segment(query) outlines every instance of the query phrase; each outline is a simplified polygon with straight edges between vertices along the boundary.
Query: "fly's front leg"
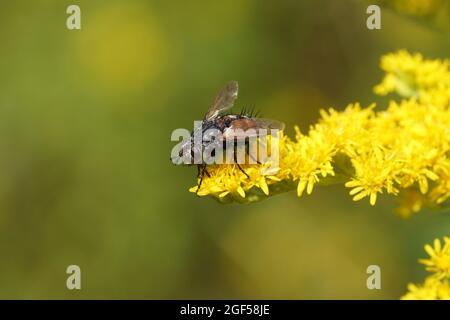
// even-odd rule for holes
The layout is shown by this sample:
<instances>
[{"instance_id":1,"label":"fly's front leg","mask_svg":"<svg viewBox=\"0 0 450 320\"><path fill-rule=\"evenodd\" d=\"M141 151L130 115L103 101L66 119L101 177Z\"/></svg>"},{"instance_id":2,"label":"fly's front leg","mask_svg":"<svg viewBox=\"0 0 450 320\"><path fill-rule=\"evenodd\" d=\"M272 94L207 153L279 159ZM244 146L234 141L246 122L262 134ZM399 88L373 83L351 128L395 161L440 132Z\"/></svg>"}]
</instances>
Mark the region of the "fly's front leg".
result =
<instances>
[{"instance_id":1,"label":"fly's front leg","mask_svg":"<svg viewBox=\"0 0 450 320\"><path fill-rule=\"evenodd\" d=\"M247 156L248 154L249 158L250 158L258 164L261 165L261 162L254 158L253 154L250 151L250 145L249 141L246 141L245 146L245 151Z\"/></svg>"},{"instance_id":2,"label":"fly's front leg","mask_svg":"<svg viewBox=\"0 0 450 320\"><path fill-rule=\"evenodd\" d=\"M238 162L237 157L237 145L234 149L234 161L237 166L238 166L239 170L245 174L247 178L250 178L248 174L244 171Z\"/></svg>"},{"instance_id":3,"label":"fly's front leg","mask_svg":"<svg viewBox=\"0 0 450 320\"><path fill-rule=\"evenodd\" d=\"M196 192L196 195L200 189L200 188L202 184L205 173L209 178L210 176L210 175L206 168L206 164L201 164L197 165L197 167L198 171L197 178L200 178Z\"/></svg>"}]
</instances>

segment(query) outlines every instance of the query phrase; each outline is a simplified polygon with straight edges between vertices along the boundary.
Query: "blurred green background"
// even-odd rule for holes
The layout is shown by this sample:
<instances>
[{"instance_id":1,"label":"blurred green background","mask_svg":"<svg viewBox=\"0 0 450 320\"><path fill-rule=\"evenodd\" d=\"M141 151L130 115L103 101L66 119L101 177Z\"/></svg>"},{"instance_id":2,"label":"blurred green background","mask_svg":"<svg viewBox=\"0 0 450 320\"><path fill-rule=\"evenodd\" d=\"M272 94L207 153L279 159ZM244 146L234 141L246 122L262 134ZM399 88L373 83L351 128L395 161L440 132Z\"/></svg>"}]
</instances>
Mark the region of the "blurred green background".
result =
<instances>
[{"instance_id":1,"label":"blurred green background","mask_svg":"<svg viewBox=\"0 0 450 320\"><path fill-rule=\"evenodd\" d=\"M174 143L169 140L174 128L192 128L194 120L202 117L218 89L229 80L239 80L240 94L236 107L255 107L265 117L286 121L288 135L297 123L304 131L318 119L318 109L332 106L341 109L351 102L379 102L381 109L388 99L374 97L371 89L382 77L378 61L382 54L402 48L432 57L450 57L447 0L382 1L382 30L369 31L366 27L366 1L307 0L147 1L90 1L2 1L0 9L0 298L316 298L397 299L406 291L407 282L421 282L425 275L416 258L424 257L423 244L449 233L449 215L424 212L404 221L393 213L395 199L384 197L372 208L365 202L354 203L343 186L316 188L313 194L298 199L293 191L252 205L221 205L209 198L198 198L187 190L196 183L196 168L174 167L168 159ZM82 291L66 290L66 267L72 263L82 267ZM372 263L382 267L382 291L366 289L366 267ZM66 7L72 3L81 6L82 30L66 29Z\"/></svg>"}]
</instances>

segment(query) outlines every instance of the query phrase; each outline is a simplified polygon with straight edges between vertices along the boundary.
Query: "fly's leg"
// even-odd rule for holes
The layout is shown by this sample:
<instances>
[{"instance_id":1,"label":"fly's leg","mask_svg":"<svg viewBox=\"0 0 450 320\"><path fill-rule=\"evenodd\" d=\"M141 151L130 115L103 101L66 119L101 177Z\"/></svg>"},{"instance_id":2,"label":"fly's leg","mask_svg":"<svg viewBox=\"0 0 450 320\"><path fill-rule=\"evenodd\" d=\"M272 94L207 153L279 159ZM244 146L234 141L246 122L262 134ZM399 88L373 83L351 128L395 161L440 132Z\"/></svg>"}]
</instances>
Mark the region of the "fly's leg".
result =
<instances>
[{"instance_id":1,"label":"fly's leg","mask_svg":"<svg viewBox=\"0 0 450 320\"><path fill-rule=\"evenodd\" d=\"M236 163L241 172L243 172L246 176L247 178L251 178L250 177L242 168L239 164L240 163Z\"/></svg>"},{"instance_id":2,"label":"fly's leg","mask_svg":"<svg viewBox=\"0 0 450 320\"><path fill-rule=\"evenodd\" d=\"M250 178L248 174L244 171L240 165L237 160L237 151L235 147L234 154L234 160L238 167L240 171L244 173L248 179L249 178Z\"/></svg>"},{"instance_id":3,"label":"fly's leg","mask_svg":"<svg viewBox=\"0 0 450 320\"><path fill-rule=\"evenodd\" d=\"M201 164L197 166L198 171L197 178L200 178L196 192L196 195L200 189L201 186L203 181L203 178L205 174L209 177L210 177L210 175L208 171L206 169L206 164Z\"/></svg>"},{"instance_id":4,"label":"fly's leg","mask_svg":"<svg viewBox=\"0 0 450 320\"><path fill-rule=\"evenodd\" d=\"M197 165L198 172L197 177L198 178L200 178L200 180L197 187L196 194L198 194L198 192L202 184L203 180L204 173L205 167L205 165Z\"/></svg>"},{"instance_id":5,"label":"fly's leg","mask_svg":"<svg viewBox=\"0 0 450 320\"><path fill-rule=\"evenodd\" d=\"M261 162L254 158L250 151L250 145L248 141L246 141L245 148L246 154L254 161L258 164L261 165Z\"/></svg>"},{"instance_id":6,"label":"fly's leg","mask_svg":"<svg viewBox=\"0 0 450 320\"><path fill-rule=\"evenodd\" d=\"M253 160L258 164L261 165L262 163L256 159L254 158L252 154L248 153L249 157Z\"/></svg>"}]
</instances>

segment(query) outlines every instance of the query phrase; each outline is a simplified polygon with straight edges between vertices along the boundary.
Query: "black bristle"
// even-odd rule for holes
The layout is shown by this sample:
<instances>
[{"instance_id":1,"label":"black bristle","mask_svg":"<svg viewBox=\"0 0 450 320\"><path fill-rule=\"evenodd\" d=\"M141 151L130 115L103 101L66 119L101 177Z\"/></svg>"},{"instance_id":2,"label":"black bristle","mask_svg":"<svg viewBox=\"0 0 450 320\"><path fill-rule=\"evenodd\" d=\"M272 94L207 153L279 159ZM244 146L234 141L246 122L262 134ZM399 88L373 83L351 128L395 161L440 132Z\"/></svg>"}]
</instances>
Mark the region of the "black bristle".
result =
<instances>
[{"instance_id":1,"label":"black bristle","mask_svg":"<svg viewBox=\"0 0 450 320\"><path fill-rule=\"evenodd\" d=\"M260 112L253 107L249 108L245 107L243 107L240 112L240 116L244 116L252 118L255 118L259 116L260 114Z\"/></svg>"}]
</instances>

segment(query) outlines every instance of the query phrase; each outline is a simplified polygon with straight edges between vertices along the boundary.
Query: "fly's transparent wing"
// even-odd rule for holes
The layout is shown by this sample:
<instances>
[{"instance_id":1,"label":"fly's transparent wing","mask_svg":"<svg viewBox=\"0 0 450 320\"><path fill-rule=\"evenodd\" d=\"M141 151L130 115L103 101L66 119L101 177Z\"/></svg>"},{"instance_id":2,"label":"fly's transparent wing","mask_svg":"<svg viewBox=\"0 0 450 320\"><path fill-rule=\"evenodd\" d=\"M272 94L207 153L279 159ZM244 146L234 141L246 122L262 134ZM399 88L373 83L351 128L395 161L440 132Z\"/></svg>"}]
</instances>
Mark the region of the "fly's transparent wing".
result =
<instances>
[{"instance_id":1,"label":"fly's transparent wing","mask_svg":"<svg viewBox=\"0 0 450 320\"><path fill-rule=\"evenodd\" d=\"M216 117L222 112L232 107L237 97L238 93L238 85L237 81L230 81L219 93L214 100L208 111L205 116L205 119L208 120L214 119Z\"/></svg>"},{"instance_id":2,"label":"fly's transparent wing","mask_svg":"<svg viewBox=\"0 0 450 320\"><path fill-rule=\"evenodd\" d=\"M254 120L256 122L256 126L257 128L266 129L270 129L282 131L285 127L285 125L283 122L276 120L268 119L264 119L254 118L256 119L251 119Z\"/></svg>"}]
</instances>

